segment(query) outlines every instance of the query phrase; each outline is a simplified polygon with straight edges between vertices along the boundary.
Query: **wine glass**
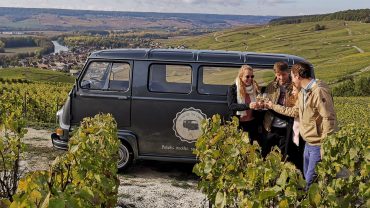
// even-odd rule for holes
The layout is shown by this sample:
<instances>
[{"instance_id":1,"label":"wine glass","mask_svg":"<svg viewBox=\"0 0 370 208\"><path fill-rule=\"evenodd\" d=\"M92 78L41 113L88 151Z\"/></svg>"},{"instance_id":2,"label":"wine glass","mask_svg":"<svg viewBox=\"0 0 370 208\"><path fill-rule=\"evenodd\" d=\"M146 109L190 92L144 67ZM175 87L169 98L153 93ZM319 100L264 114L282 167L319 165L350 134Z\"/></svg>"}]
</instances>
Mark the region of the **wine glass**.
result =
<instances>
[{"instance_id":1,"label":"wine glass","mask_svg":"<svg viewBox=\"0 0 370 208\"><path fill-rule=\"evenodd\" d=\"M269 97L268 99L267 93L263 93L262 96L262 97L263 110L268 110L265 106L265 104L269 102Z\"/></svg>"},{"instance_id":2,"label":"wine glass","mask_svg":"<svg viewBox=\"0 0 370 208\"><path fill-rule=\"evenodd\" d=\"M262 103L263 98L262 95L263 94L258 94L256 98L256 102L258 107L257 108L259 109Z\"/></svg>"}]
</instances>

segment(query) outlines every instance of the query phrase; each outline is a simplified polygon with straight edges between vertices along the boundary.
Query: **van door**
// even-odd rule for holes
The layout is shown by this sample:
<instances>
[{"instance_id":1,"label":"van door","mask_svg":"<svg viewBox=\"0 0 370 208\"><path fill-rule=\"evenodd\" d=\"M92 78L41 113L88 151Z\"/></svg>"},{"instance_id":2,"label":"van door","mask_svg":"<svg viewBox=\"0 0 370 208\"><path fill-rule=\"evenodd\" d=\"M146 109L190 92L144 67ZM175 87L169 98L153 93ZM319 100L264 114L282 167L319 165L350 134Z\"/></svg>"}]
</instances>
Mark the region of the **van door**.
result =
<instances>
[{"instance_id":1,"label":"van door","mask_svg":"<svg viewBox=\"0 0 370 208\"><path fill-rule=\"evenodd\" d=\"M98 61L92 60L85 66L87 66L78 80L78 87L72 100L72 111L71 125L78 125L84 117L90 117L100 113L111 113L116 120L118 128L130 126L131 116L130 112L131 108L131 77L132 61L125 61L121 62L113 61Z\"/></svg>"},{"instance_id":2,"label":"van door","mask_svg":"<svg viewBox=\"0 0 370 208\"><path fill-rule=\"evenodd\" d=\"M206 116L200 112L194 117L179 117L180 113L191 108L194 104L194 100L191 99L191 94L194 88L193 74L193 69L191 65L186 63L170 63L142 61L135 61L135 67L133 83L132 112L132 125L130 129L138 136L139 156L148 159L155 157L180 157L195 158L191 151L194 147L194 140L195 136L191 134L199 132L200 127L199 120ZM178 138L179 132L173 131L176 124L186 131L187 137Z\"/></svg>"}]
</instances>

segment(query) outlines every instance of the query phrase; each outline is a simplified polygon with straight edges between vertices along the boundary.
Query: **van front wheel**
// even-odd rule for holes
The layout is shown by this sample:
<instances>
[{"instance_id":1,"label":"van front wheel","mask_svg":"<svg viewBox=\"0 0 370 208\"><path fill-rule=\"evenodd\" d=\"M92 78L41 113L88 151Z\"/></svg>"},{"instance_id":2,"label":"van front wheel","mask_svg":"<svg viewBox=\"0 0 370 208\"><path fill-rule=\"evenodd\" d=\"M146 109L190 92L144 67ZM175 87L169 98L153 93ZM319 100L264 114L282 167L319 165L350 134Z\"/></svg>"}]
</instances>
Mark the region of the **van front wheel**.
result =
<instances>
[{"instance_id":1,"label":"van front wheel","mask_svg":"<svg viewBox=\"0 0 370 208\"><path fill-rule=\"evenodd\" d=\"M133 160L133 154L130 148L127 144L121 142L120 146L119 147L119 152L118 166L118 170L121 171L126 170L131 164Z\"/></svg>"}]
</instances>

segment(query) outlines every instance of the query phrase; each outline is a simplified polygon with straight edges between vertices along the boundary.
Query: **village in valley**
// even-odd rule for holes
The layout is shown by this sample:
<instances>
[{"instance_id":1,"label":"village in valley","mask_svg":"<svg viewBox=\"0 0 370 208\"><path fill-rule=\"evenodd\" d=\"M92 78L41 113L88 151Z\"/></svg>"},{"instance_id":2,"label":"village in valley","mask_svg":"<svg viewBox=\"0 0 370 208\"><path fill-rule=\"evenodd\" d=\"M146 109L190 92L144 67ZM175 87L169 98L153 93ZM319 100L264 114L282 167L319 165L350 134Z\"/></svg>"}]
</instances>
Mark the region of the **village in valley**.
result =
<instances>
[{"instance_id":1,"label":"village in valley","mask_svg":"<svg viewBox=\"0 0 370 208\"><path fill-rule=\"evenodd\" d=\"M47 53L42 55L35 52L11 55L7 58L13 60L5 64L0 62L0 68L26 67L43 69L63 72L68 73L72 75L77 75L82 68L89 54L95 51L116 48L160 48L162 47L160 43L154 39L142 37L136 37L134 38L126 38L125 41L128 44L123 44L123 46L111 46L87 43L83 41L75 43L71 46L67 46L61 45L58 41L54 41L48 40L48 41L53 43L53 52ZM22 36L27 35L25 32L15 32L10 35ZM172 47L178 49L184 49L184 45ZM101 37L101 39L109 41L109 37ZM0 52L0 57L2 55Z\"/></svg>"},{"instance_id":2,"label":"village in valley","mask_svg":"<svg viewBox=\"0 0 370 208\"><path fill-rule=\"evenodd\" d=\"M19 60L20 66L25 67L31 67L45 69L49 69L55 71L60 71L70 73L73 75L77 73L81 70L86 59L89 54L96 49L92 47L82 47L72 51L70 50L62 50L58 52L49 54L47 55L43 55L40 59L36 57L29 57Z\"/></svg>"}]
</instances>

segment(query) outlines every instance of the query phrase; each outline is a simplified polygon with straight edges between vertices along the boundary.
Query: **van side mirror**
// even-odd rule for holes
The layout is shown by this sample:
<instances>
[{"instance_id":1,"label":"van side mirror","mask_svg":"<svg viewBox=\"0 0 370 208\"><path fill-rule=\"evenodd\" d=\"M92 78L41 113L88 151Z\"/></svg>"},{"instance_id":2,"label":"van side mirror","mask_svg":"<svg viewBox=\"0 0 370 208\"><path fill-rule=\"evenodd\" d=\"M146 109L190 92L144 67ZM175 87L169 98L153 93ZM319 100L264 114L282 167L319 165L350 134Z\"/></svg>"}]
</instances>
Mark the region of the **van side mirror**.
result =
<instances>
[{"instance_id":1,"label":"van side mirror","mask_svg":"<svg viewBox=\"0 0 370 208\"><path fill-rule=\"evenodd\" d=\"M73 85L72 89L69 93L69 97L71 98L76 96L77 86L75 85Z\"/></svg>"}]
</instances>

